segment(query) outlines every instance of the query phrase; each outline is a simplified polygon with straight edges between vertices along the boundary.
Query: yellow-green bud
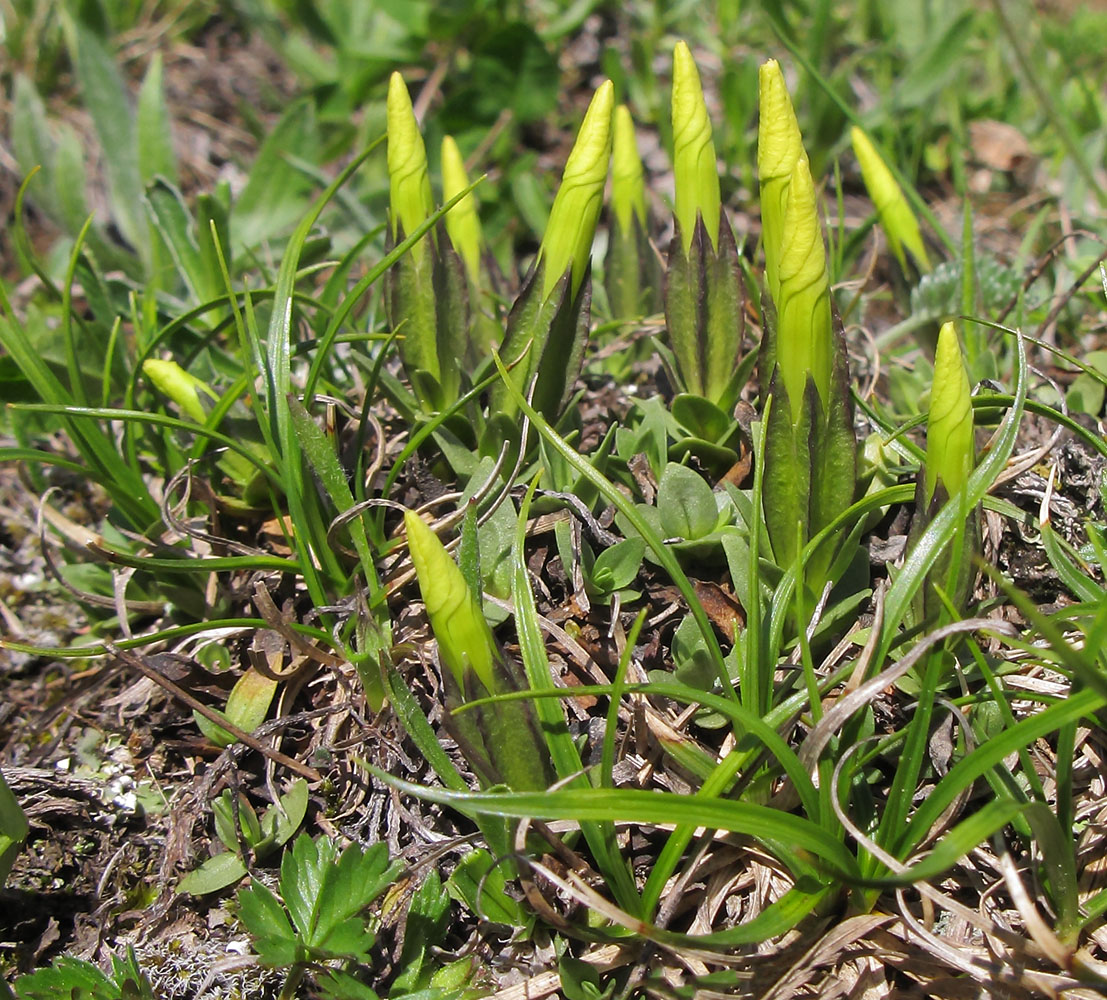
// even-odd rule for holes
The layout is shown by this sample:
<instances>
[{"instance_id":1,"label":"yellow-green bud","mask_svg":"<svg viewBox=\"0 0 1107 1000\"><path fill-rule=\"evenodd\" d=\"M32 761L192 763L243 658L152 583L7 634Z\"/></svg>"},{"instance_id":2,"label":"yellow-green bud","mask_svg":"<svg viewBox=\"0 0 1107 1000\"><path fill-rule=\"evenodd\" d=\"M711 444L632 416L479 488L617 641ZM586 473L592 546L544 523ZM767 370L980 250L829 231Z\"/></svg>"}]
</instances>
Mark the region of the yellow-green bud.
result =
<instances>
[{"instance_id":1,"label":"yellow-green bud","mask_svg":"<svg viewBox=\"0 0 1107 1000\"><path fill-rule=\"evenodd\" d=\"M170 399L188 416L199 425L206 421L206 414L200 402L198 390L215 399L215 394L204 382L187 372L177 362L152 358L143 362L143 373L157 389Z\"/></svg>"},{"instance_id":2,"label":"yellow-green bud","mask_svg":"<svg viewBox=\"0 0 1107 1000\"><path fill-rule=\"evenodd\" d=\"M427 166L425 146L415 118L409 94L402 77L395 71L390 78L386 107L387 131L387 163L390 182L390 197L392 236L397 237L398 227L402 226L405 235L409 235L433 213L434 206ZM411 252L418 260L422 253L422 244L416 244Z\"/></svg>"},{"instance_id":3,"label":"yellow-green bud","mask_svg":"<svg viewBox=\"0 0 1107 1000\"><path fill-rule=\"evenodd\" d=\"M578 290L587 267L596 226L601 208L612 147L612 117L614 102L614 85L609 79L599 87L593 97L565 166L560 187L555 198L540 250L545 269L542 297L546 298L572 264L572 295Z\"/></svg>"},{"instance_id":4,"label":"yellow-green bud","mask_svg":"<svg viewBox=\"0 0 1107 1000\"><path fill-rule=\"evenodd\" d=\"M479 287L482 237L475 196L469 192L445 215L445 226L454 250L462 257L471 281ZM459 193L469 187L469 181L460 152L454 139L448 135L443 138L441 152L444 202L448 202Z\"/></svg>"},{"instance_id":5,"label":"yellow-green bud","mask_svg":"<svg viewBox=\"0 0 1107 1000\"><path fill-rule=\"evenodd\" d=\"M970 384L954 322L947 322L941 327L937 344L927 432L927 448L924 483L926 504L930 503L939 481L951 497L961 490L970 475L974 459L974 433Z\"/></svg>"},{"instance_id":6,"label":"yellow-green bud","mask_svg":"<svg viewBox=\"0 0 1107 1000\"><path fill-rule=\"evenodd\" d=\"M864 182L891 247L901 267L905 267L904 247L909 251L921 269L929 271L930 265L922 239L918 222L903 192L884 161L865 133L854 125L851 129L852 145L859 164Z\"/></svg>"},{"instance_id":7,"label":"yellow-green bud","mask_svg":"<svg viewBox=\"0 0 1107 1000\"><path fill-rule=\"evenodd\" d=\"M762 224L762 239L766 260L766 278L770 293L775 301L778 289L778 271L789 185L796 162L805 155L798 123L779 64L774 60L769 60L759 69L759 107L758 168Z\"/></svg>"},{"instance_id":8,"label":"yellow-green bud","mask_svg":"<svg viewBox=\"0 0 1107 1000\"><path fill-rule=\"evenodd\" d=\"M471 668L487 691L493 694L496 690L493 668L495 642L478 600L471 593L462 573L438 538L416 513L406 510L404 519L409 547L430 624L438 644L441 661L454 677L460 690L466 690L465 673Z\"/></svg>"},{"instance_id":9,"label":"yellow-green bud","mask_svg":"<svg viewBox=\"0 0 1107 1000\"><path fill-rule=\"evenodd\" d=\"M685 252L690 248L697 216L702 218L713 247L717 247L721 208L720 187L711 126L696 65L686 43L680 40L674 49L672 98L671 103L674 153L674 213L680 228Z\"/></svg>"},{"instance_id":10,"label":"yellow-green bud","mask_svg":"<svg viewBox=\"0 0 1107 1000\"><path fill-rule=\"evenodd\" d=\"M777 361L789 397L794 421L798 420L808 371L812 374L823 405L829 401L832 348L833 340L824 242L819 219L814 186L806 156L796 162L789 182L779 263L779 292L776 298L778 342Z\"/></svg>"},{"instance_id":11,"label":"yellow-green bud","mask_svg":"<svg viewBox=\"0 0 1107 1000\"><path fill-rule=\"evenodd\" d=\"M642 162L638 150L634 124L629 109L624 105L619 105L615 110L612 164L612 207L617 224L623 232L631 231L633 216L637 218L644 231L647 223L645 187Z\"/></svg>"}]
</instances>

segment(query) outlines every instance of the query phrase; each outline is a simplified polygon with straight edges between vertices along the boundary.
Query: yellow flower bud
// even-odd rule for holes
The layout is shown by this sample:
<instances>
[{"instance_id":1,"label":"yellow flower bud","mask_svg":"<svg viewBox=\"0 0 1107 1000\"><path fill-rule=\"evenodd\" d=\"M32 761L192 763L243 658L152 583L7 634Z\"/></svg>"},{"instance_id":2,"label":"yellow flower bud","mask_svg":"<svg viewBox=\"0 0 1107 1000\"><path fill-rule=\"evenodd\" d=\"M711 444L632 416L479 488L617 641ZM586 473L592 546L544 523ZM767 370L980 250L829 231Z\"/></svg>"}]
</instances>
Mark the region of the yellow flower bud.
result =
<instances>
[{"instance_id":1,"label":"yellow flower bud","mask_svg":"<svg viewBox=\"0 0 1107 1000\"><path fill-rule=\"evenodd\" d=\"M400 225L405 235L409 235L433 213L434 205L427 167L425 146L416 121L407 88L400 74L394 71L390 79L386 105L387 133L387 163L390 182L390 201L392 220L392 235L395 240ZM422 256L422 246L418 244L411 250L417 260Z\"/></svg>"},{"instance_id":2,"label":"yellow flower bud","mask_svg":"<svg viewBox=\"0 0 1107 1000\"><path fill-rule=\"evenodd\" d=\"M762 239L766 260L766 278L770 293L775 301L778 289L778 269L789 186L796 161L805 156L802 139L795 114L779 64L774 60L769 60L759 68L759 110L758 167L762 224Z\"/></svg>"},{"instance_id":3,"label":"yellow flower bud","mask_svg":"<svg viewBox=\"0 0 1107 1000\"><path fill-rule=\"evenodd\" d=\"M720 187L712 132L698 72L687 44L680 40L674 50L673 63L672 114L675 188L674 211L681 233L685 253L690 248L697 216L702 218L713 247L717 247L721 208Z\"/></svg>"},{"instance_id":4,"label":"yellow flower bud","mask_svg":"<svg viewBox=\"0 0 1107 1000\"><path fill-rule=\"evenodd\" d=\"M479 287L482 237L475 196L470 192L445 215L445 227L454 249L463 259L471 281ZM469 186L469 181L460 152L454 139L448 135L443 138L441 150L443 190L444 201L447 202Z\"/></svg>"},{"instance_id":5,"label":"yellow flower bud","mask_svg":"<svg viewBox=\"0 0 1107 1000\"><path fill-rule=\"evenodd\" d=\"M546 263L542 295L545 299L572 265L572 295L576 293L583 280L601 207L612 147L612 117L614 102L614 85L608 80L599 87L593 97L565 166L560 187L556 195L540 250L540 258Z\"/></svg>"},{"instance_id":6,"label":"yellow flower bud","mask_svg":"<svg viewBox=\"0 0 1107 1000\"><path fill-rule=\"evenodd\" d=\"M647 223L645 187L642 162L638 150L634 124L628 108L620 104L615 110L612 165L612 208L617 223L622 231L629 232L632 227L632 218L636 216L644 232Z\"/></svg>"},{"instance_id":7,"label":"yellow flower bud","mask_svg":"<svg viewBox=\"0 0 1107 1000\"><path fill-rule=\"evenodd\" d=\"M898 184L884 161L865 133L855 125L851 130L851 142L861 170L862 176L892 250L901 266L905 267L904 247L908 250L922 270L929 270L930 265L921 236L918 222Z\"/></svg>"},{"instance_id":8,"label":"yellow flower bud","mask_svg":"<svg viewBox=\"0 0 1107 1000\"><path fill-rule=\"evenodd\" d=\"M177 362L151 358L143 362L143 373L157 389L170 399L189 417L198 424L203 424L206 419L206 414L200 402L198 390L215 399L215 394L204 382L187 372Z\"/></svg>"},{"instance_id":9,"label":"yellow flower bud","mask_svg":"<svg viewBox=\"0 0 1107 1000\"><path fill-rule=\"evenodd\" d=\"M930 503L939 481L951 497L957 493L968 480L974 461L974 434L970 384L954 322L946 322L940 329L936 351L933 382L930 401L924 483L926 504Z\"/></svg>"},{"instance_id":10,"label":"yellow flower bud","mask_svg":"<svg viewBox=\"0 0 1107 1000\"><path fill-rule=\"evenodd\" d=\"M460 690L466 691L465 676L467 670L472 669L489 694L496 691L493 668L494 640L478 600L471 593L462 573L438 538L416 513L407 510L404 518L409 547L429 621L438 644L441 661L454 677Z\"/></svg>"},{"instance_id":11,"label":"yellow flower bud","mask_svg":"<svg viewBox=\"0 0 1107 1000\"><path fill-rule=\"evenodd\" d=\"M788 187L788 196L783 219L783 231L779 262L779 292L776 299L778 348L777 361L789 397L794 421L798 420L808 371L812 374L823 405L827 405L829 398L833 339L824 241L818 213L814 186L806 157L802 157L795 164Z\"/></svg>"}]
</instances>

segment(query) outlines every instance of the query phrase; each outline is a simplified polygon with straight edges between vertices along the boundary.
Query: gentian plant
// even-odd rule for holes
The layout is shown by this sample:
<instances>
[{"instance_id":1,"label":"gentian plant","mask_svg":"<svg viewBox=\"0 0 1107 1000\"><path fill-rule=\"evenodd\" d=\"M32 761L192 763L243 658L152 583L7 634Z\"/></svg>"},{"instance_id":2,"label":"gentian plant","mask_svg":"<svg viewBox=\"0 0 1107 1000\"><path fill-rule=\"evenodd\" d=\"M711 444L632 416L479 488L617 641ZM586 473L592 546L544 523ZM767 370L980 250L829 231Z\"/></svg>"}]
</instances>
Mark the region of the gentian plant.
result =
<instances>
[{"instance_id":1,"label":"gentian plant","mask_svg":"<svg viewBox=\"0 0 1107 1000\"><path fill-rule=\"evenodd\" d=\"M469 337L469 288L465 265L452 244L449 229L440 229L414 245L388 273L388 303L392 328L400 336L400 354L418 400L427 410L442 410L456 402L463 385L461 358L466 355ZM402 77L395 72L390 79L387 101L387 157L390 182L391 238L395 244L411 234L433 214L434 204L428 172L425 148ZM463 223L453 231L463 234L467 252L471 251L471 229Z\"/></svg>"},{"instance_id":2,"label":"gentian plant","mask_svg":"<svg viewBox=\"0 0 1107 1000\"><path fill-rule=\"evenodd\" d=\"M928 421L926 457L917 479L915 519L912 526L910 545L919 538L939 508L949 502L962 502L964 489L974 464L974 428L970 384L955 323L947 322L940 329L936 351ZM917 593L912 609L915 621L932 623L940 617L943 604L935 588L940 588L954 609L960 612L967 604L974 578L974 559L980 549L979 507L964 511L951 542L931 569L924 584Z\"/></svg>"},{"instance_id":3,"label":"gentian plant","mask_svg":"<svg viewBox=\"0 0 1107 1000\"><path fill-rule=\"evenodd\" d=\"M688 46L680 41L674 50L672 104L675 192L675 233L669 249L665 312L672 354L670 373L683 392L702 398L724 413L732 409L748 370L738 363L743 333L744 297L739 259L733 233L721 207L720 188L712 130L697 70Z\"/></svg>"},{"instance_id":4,"label":"gentian plant","mask_svg":"<svg viewBox=\"0 0 1107 1000\"><path fill-rule=\"evenodd\" d=\"M761 376L771 402L765 428L764 513L776 563L786 569L795 563L807 543L853 500L856 489L856 451L846 350L840 324L832 310L824 244L814 187L794 112L777 62L769 60L760 70L759 164L768 297L760 361ZM824 589L842 541L837 537L827 540L807 558L803 579L816 596Z\"/></svg>"},{"instance_id":5,"label":"gentian plant","mask_svg":"<svg viewBox=\"0 0 1107 1000\"><path fill-rule=\"evenodd\" d=\"M552 420L563 410L581 368L589 331L591 294L590 273L591 247L602 204L612 148L613 83L606 81L595 92L564 170L534 267L510 314L500 355L512 366L509 375L518 387L527 388L535 378L533 401L537 409ZM492 392L490 426L494 427L493 440L501 440L514 426L515 403L502 384Z\"/></svg>"},{"instance_id":6,"label":"gentian plant","mask_svg":"<svg viewBox=\"0 0 1107 1000\"><path fill-rule=\"evenodd\" d=\"M524 701L511 701L458 711L464 703L523 688L526 684L496 643L477 596L472 593L464 576L435 534L415 512L407 511L404 520L409 547L431 627L437 642L449 731L485 787L503 783L516 790L544 789L551 783L549 755L537 727L531 703Z\"/></svg>"}]
</instances>

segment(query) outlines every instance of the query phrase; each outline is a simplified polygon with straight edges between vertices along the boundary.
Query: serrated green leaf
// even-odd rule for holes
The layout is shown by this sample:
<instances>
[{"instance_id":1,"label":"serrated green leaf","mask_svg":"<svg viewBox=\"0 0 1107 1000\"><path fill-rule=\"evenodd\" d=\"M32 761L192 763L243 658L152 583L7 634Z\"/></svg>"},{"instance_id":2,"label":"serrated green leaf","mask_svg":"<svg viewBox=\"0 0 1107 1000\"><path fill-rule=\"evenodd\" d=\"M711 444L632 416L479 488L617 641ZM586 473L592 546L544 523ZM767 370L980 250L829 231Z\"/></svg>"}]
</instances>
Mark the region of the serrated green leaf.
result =
<instances>
[{"instance_id":1,"label":"serrated green leaf","mask_svg":"<svg viewBox=\"0 0 1107 1000\"><path fill-rule=\"evenodd\" d=\"M297 936L281 904L269 889L259 882L238 893L240 919L253 938L253 947L265 964L277 966L290 966L298 960Z\"/></svg>"}]
</instances>

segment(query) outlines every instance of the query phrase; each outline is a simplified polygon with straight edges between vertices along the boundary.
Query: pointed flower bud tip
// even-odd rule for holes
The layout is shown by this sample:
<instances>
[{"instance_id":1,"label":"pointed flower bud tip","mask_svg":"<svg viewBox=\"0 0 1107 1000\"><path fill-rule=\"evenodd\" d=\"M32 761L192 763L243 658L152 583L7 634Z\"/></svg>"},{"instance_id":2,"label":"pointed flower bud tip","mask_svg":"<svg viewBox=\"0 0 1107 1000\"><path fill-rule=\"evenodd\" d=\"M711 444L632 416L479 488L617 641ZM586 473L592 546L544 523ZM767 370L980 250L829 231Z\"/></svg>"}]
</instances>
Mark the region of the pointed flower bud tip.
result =
<instances>
[{"instance_id":1,"label":"pointed flower bud tip","mask_svg":"<svg viewBox=\"0 0 1107 1000\"><path fill-rule=\"evenodd\" d=\"M407 88L400 74L394 71L390 79L386 108L387 140L387 163L390 182L390 202L392 217L392 235L396 238L399 226L407 236L433 212L434 206L428 173L425 146L416 121ZM418 243L413 250L417 257L422 251Z\"/></svg>"},{"instance_id":2,"label":"pointed flower bud tip","mask_svg":"<svg viewBox=\"0 0 1107 1000\"><path fill-rule=\"evenodd\" d=\"M697 216L701 217L713 246L717 246L721 209L720 186L711 126L698 72L689 48L685 42L679 41L674 50L673 65L672 113L675 188L674 209L686 253L691 245Z\"/></svg>"},{"instance_id":3,"label":"pointed flower bud tip","mask_svg":"<svg viewBox=\"0 0 1107 1000\"><path fill-rule=\"evenodd\" d=\"M453 247L462 258L472 282L479 286L482 237L475 196L471 193L464 196L445 216L445 227ZM469 181L459 149L452 135L443 137L441 152L444 202L447 202L469 186Z\"/></svg>"},{"instance_id":4,"label":"pointed flower bud tip","mask_svg":"<svg viewBox=\"0 0 1107 1000\"><path fill-rule=\"evenodd\" d=\"M561 185L555 198L540 251L545 268L543 298L548 296L571 265L572 269L572 294L576 293L585 275L600 209L612 150L612 118L614 103L614 87L609 79L599 87L593 97L565 166Z\"/></svg>"},{"instance_id":5,"label":"pointed flower bud tip","mask_svg":"<svg viewBox=\"0 0 1107 1000\"><path fill-rule=\"evenodd\" d=\"M851 130L851 142L862 173L863 180L871 198L892 250L901 266L905 266L904 247L908 250L922 270L929 270L930 265L921 236L918 222L902 190L883 159L868 137L860 128L853 126Z\"/></svg>"},{"instance_id":6,"label":"pointed flower bud tip","mask_svg":"<svg viewBox=\"0 0 1107 1000\"><path fill-rule=\"evenodd\" d=\"M950 496L957 493L967 481L974 462L974 435L970 386L956 329L954 322L947 322L941 327L937 345L927 433L927 449L924 480L926 503L930 502L940 481Z\"/></svg>"},{"instance_id":7,"label":"pointed flower bud tip","mask_svg":"<svg viewBox=\"0 0 1107 1000\"><path fill-rule=\"evenodd\" d=\"M799 127L780 66L775 60L769 60L759 69L759 104L758 163L762 224L762 239L766 260L766 274L769 291L775 298L778 281L777 274L789 185L796 162L805 155Z\"/></svg>"},{"instance_id":8,"label":"pointed flower bud tip","mask_svg":"<svg viewBox=\"0 0 1107 1000\"><path fill-rule=\"evenodd\" d=\"M465 672L471 668L489 693L496 690L493 672L493 641L490 629L478 603L469 590L462 573L438 538L415 512L407 510L404 519L409 547L429 621L438 644L441 661L454 677L460 689L465 691Z\"/></svg>"},{"instance_id":9,"label":"pointed flower bud tip","mask_svg":"<svg viewBox=\"0 0 1107 1000\"><path fill-rule=\"evenodd\" d=\"M825 250L814 187L806 156L796 162L791 175L783 223L783 239L779 262L779 291L776 302L778 317L778 363L783 375L794 417L798 418L808 371L813 375L816 387L824 404L829 401L832 346L832 334Z\"/></svg>"},{"instance_id":10,"label":"pointed flower bud tip","mask_svg":"<svg viewBox=\"0 0 1107 1000\"><path fill-rule=\"evenodd\" d=\"M647 222L645 188L642 162L638 150L634 123L629 110L625 105L619 105L615 110L612 167L612 208L616 223L624 232L632 228L632 219L636 216L644 232Z\"/></svg>"}]
</instances>

